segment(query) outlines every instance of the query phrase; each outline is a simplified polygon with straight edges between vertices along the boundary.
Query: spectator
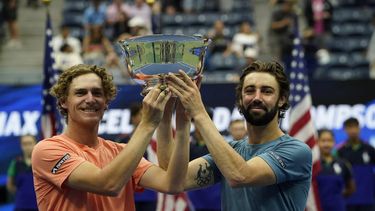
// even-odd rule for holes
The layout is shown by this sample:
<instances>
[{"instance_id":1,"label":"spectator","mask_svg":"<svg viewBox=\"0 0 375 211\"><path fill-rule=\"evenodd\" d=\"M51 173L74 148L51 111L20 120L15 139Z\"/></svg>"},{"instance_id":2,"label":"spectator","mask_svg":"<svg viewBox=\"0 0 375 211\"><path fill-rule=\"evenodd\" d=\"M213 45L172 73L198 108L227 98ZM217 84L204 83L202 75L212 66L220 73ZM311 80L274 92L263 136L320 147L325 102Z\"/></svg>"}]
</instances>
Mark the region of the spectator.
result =
<instances>
[{"instance_id":1,"label":"spectator","mask_svg":"<svg viewBox=\"0 0 375 211\"><path fill-rule=\"evenodd\" d=\"M348 138L342 147L337 151L340 157L347 160L351 163L353 170L357 190L352 196L347 199L347 211L362 211L375 210L374 203L375 205L374 174L373 170L375 163L375 149L370 145L363 141L360 137L360 128L359 121L355 118L352 117L344 121L344 129L348 137Z\"/></svg>"},{"instance_id":2,"label":"spectator","mask_svg":"<svg viewBox=\"0 0 375 211\"><path fill-rule=\"evenodd\" d=\"M351 195L355 190L355 183L352 175L351 166L347 161L337 158L332 155L332 151L335 144L334 135L332 131L325 129L321 129L318 134L318 144L320 151L320 160L321 170L318 175L317 179L319 194L321 206L323 211L345 211L345 198Z\"/></svg>"},{"instance_id":3,"label":"spectator","mask_svg":"<svg viewBox=\"0 0 375 211\"><path fill-rule=\"evenodd\" d=\"M6 185L8 192L15 195L14 210L18 211L24 210L33 211L33 210L37 211L38 210L36 201L36 197L34 187L32 170L31 165L31 157L33 149L37 142L36 138L31 135L23 135L20 139L20 144L22 152L22 156L18 157L12 161L9 167L8 172L7 185Z\"/></svg>"},{"instance_id":4,"label":"spectator","mask_svg":"<svg viewBox=\"0 0 375 211\"><path fill-rule=\"evenodd\" d=\"M67 24L62 24L60 28L60 34L53 37L52 41L52 45L54 52L60 52L63 45L65 44L69 45L72 49L73 52L77 54L81 54L82 53L81 44L80 40L70 35L70 30Z\"/></svg>"},{"instance_id":5,"label":"spectator","mask_svg":"<svg viewBox=\"0 0 375 211\"><path fill-rule=\"evenodd\" d=\"M131 13L130 15L132 18L137 17L141 18L144 22L144 24L147 30L147 34L152 34L152 11L150 7L145 1L146 0L134 0L134 4L130 6L131 10L130 8Z\"/></svg>"},{"instance_id":6,"label":"spectator","mask_svg":"<svg viewBox=\"0 0 375 211\"><path fill-rule=\"evenodd\" d=\"M107 22L110 27L112 27L113 32L112 34L112 38L116 38L120 35L124 33L129 33L130 29L128 25L128 22L130 18L130 11L131 9L129 5L121 0L113 0L113 2L107 7L106 16Z\"/></svg>"},{"instance_id":7,"label":"spectator","mask_svg":"<svg viewBox=\"0 0 375 211\"><path fill-rule=\"evenodd\" d=\"M135 16L137 17L133 17L129 22L130 32L131 36L141 36L150 34L150 32L147 28L145 21L141 17Z\"/></svg>"},{"instance_id":8,"label":"spectator","mask_svg":"<svg viewBox=\"0 0 375 211\"><path fill-rule=\"evenodd\" d=\"M107 11L106 4L101 2L103 1L101 0L91 0L91 3L89 7L85 9L83 19L85 30L86 34L90 30L91 26L96 25L100 25L103 27L105 27L106 23L106 9Z\"/></svg>"},{"instance_id":9,"label":"spectator","mask_svg":"<svg viewBox=\"0 0 375 211\"><path fill-rule=\"evenodd\" d=\"M238 141L242 140L247 137L247 132L246 125L243 119L235 119L230 122L229 127L230 140Z\"/></svg>"},{"instance_id":10,"label":"spectator","mask_svg":"<svg viewBox=\"0 0 375 211\"><path fill-rule=\"evenodd\" d=\"M240 58L244 58L244 53L245 51L250 49L253 53L253 58L256 60L259 54L259 41L260 39L259 34L253 31L251 26L250 23L245 21L241 23L240 27L240 31L234 35L232 42L231 49L236 56Z\"/></svg>"},{"instance_id":11,"label":"spectator","mask_svg":"<svg viewBox=\"0 0 375 211\"><path fill-rule=\"evenodd\" d=\"M225 25L223 21L221 20L216 20L214 23L214 24L213 28L208 31L207 36L209 38L213 41L212 42L209 46L209 53L212 54L219 53L223 53L227 55L229 52L228 46L230 45L231 41L228 37L225 32Z\"/></svg>"},{"instance_id":12,"label":"spectator","mask_svg":"<svg viewBox=\"0 0 375 211\"><path fill-rule=\"evenodd\" d=\"M3 0L2 3L2 10L1 15L5 22L7 23L9 32L9 37L10 37L9 41L5 44L5 48L10 49L19 49L23 46L22 45L19 38L19 30L17 20L18 0Z\"/></svg>"},{"instance_id":13,"label":"spectator","mask_svg":"<svg viewBox=\"0 0 375 211\"><path fill-rule=\"evenodd\" d=\"M294 3L290 0L285 0L275 6L276 8L273 10L271 18L270 38L270 46L272 46L272 51L275 57L280 60L284 60L290 54L292 47L292 43L293 37L292 33L293 29L293 22L296 15L293 10Z\"/></svg>"},{"instance_id":14,"label":"spectator","mask_svg":"<svg viewBox=\"0 0 375 211\"><path fill-rule=\"evenodd\" d=\"M118 66L119 59L118 58L111 43L103 34L103 27L100 25L93 25L90 27L90 31L89 35L86 35L83 41L83 55L84 63L89 64L94 64L100 66L106 65L110 67L114 66Z\"/></svg>"},{"instance_id":15,"label":"spectator","mask_svg":"<svg viewBox=\"0 0 375 211\"><path fill-rule=\"evenodd\" d=\"M80 54L76 53L73 49L69 44L66 43L61 46L60 51L56 52L55 53L55 61L56 69L61 72L67 69L72 66L83 63L83 60Z\"/></svg>"},{"instance_id":16,"label":"spectator","mask_svg":"<svg viewBox=\"0 0 375 211\"><path fill-rule=\"evenodd\" d=\"M305 0L304 5L304 13L306 18L307 24L309 28L313 29L314 35L318 37L331 32L331 23L332 19L333 7L330 1L331 0L315 0L311 1L309 0Z\"/></svg>"}]
</instances>

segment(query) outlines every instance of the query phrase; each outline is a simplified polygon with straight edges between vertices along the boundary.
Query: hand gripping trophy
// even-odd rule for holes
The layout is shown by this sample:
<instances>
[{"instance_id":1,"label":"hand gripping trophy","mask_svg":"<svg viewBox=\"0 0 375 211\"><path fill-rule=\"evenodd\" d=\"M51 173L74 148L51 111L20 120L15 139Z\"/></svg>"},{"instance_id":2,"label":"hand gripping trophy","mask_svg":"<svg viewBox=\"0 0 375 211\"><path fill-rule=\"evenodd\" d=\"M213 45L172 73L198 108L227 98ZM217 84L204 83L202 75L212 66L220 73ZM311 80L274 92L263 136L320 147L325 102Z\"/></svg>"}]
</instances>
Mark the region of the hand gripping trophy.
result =
<instances>
[{"instance_id":1,"label":"hand gripping trophy","mask_svg":"<svg viewBox=\"0 0 375 211\"><path fill-rule=\"evenodd\" d=\"M156 34L158 35L151 35L135 37L126 40L120 41L120 45L121 45L125 55L125 63L130 76L138 83L144 86L141 95L145 95L151 88L157 84L164 84L164 76L169 73L179 74L178 71L182 70L187 73L193 80L202 74L206 50L211 41L200 36L172 35Z\"/></svg>"}]
</instances>

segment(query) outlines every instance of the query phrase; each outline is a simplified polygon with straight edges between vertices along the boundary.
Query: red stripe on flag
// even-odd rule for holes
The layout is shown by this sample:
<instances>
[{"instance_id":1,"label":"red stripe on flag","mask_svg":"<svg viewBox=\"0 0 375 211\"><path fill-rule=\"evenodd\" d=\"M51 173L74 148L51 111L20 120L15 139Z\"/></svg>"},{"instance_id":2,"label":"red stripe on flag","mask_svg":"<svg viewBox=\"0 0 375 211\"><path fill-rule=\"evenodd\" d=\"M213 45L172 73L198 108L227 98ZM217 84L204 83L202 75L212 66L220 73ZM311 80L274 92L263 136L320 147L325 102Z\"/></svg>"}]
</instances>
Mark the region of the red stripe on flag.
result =
<instances>
[{"instance_id":1,"label":"red stripe on flag","mask_svg":"<svg viewBox=\"0 0 375 211\"><path fill-rule=\"evenodd\" d=\"M312 136L305 141L305 142L311 149L316 145L316 141L314 135L312 135Z\"/></svg>"},{"instance_id":2,"label":"red stripe on flag","mask_svg":"<svg viewBox=\"0 0 375 211\"><path fill-rule=\"evenodd\" d=\"M307 110L294 124L291 129L289 133L292 137L293 136L301 130L311 119L311 117L310 110Z\"/></svg>"}]
</instances>

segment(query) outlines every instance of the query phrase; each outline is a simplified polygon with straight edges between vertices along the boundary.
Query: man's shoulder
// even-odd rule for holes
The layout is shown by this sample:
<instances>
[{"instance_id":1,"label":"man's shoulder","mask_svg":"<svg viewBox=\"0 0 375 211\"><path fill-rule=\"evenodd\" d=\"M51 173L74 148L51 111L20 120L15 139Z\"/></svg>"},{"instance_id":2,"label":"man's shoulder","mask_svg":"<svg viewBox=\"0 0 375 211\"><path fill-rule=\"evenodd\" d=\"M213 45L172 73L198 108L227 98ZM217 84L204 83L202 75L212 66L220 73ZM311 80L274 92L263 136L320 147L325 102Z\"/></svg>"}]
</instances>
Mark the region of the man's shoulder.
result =
<instances>
[{"instance_id":1,"label":"man's shoulder","mask_svg":"<svg viewBox=\"0 0 375 211\"><path fill-rule=\"evenodd\" d=\"M369 149L370 150L375 151L375 148L370 144L362 140L361 139L362 144L365 149Z\"/></svg>"},{"instance_id":2,"label":"man's shoulder","mask_svg":"<svg viewBox=\"0 0 375 211\"><path fill-rule=\"evenodd\" d=\"M55 136L48 138L43 139L37 143L35 147L44 147L52 145L56 143L58 143L62 142L63 138L59 135L58 135L56 136Z\"/></svg>"},{"instance_id":3,"label":"man's shoulder","mask_svg":"<svg viewBox=\"0 0 375 211\"><path fill-rule=\"evenodd\" d=\"M286 134L286 135L281 136L279 139L280 140L279 144L282 145L292 145L304 148L306 148L310 149L310 147L304 142L298 139Z\"/></svg>"},{"instance_id":4,"label":"man's shoulder","mask_svg":"<svg viewBox=\"0 0 375 211\"><path fill-rule=\"evenodd\" d=\"M288 151L293 152L302 152L305 154L312 154L311 149L306 143L300 140L288 135L284 135L279 138L276 146L274 147L277 148L280 150Z\"/></svg>"},{"instance_id":5,"label":"man's shoulder","mask_svg":"<svg viewBox=\"0 0 375 211\"><path fill-rule=\"evenodd\" d=\"M52 150L58 150L62 149L71 148L73 144L69 141L65 139L62 135L57 135L52 137L44 139L38 142L34 148L33 151L36 151L40 153Z\"/></svg>"}]
</instances>

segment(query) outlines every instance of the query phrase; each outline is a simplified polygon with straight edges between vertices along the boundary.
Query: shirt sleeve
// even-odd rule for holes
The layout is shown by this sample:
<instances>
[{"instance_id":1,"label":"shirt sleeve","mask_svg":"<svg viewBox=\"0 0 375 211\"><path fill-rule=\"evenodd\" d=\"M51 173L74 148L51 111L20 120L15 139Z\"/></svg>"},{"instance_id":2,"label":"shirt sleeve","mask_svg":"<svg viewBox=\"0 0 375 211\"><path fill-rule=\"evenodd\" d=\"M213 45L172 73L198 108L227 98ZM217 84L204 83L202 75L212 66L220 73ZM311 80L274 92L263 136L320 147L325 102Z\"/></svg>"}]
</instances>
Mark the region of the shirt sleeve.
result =
<instances>
[{"instance_id":1,"label":"shirt sleeve","mask_svg":"<svg viewBox=\"0 0 375 211\"><path fill-rule=\"evenodd\" d=\"M143 187L139 185L139 183L143 175L147 170L149 168L154 164L150 162L144 158L142 158L132 176L132 177L135 184L135 191L140 192L144 190L144 188Z\"/></svg>"},{"instance_id":2,"label":"shirt sleeve","mask_svg":"<svg viewBox=\"0 0 375 211\"><path fill-rule=\"evenodd\" d=\"M14 160L16 159L12 160L8 168L7 172L7 176L10 177L15 177L16 175L16 160Z\"/></svg>"},{"instance_id":3,"label":"shirt sleeve","mask_svg":"<svg viewBox=\"0 0 375 211\"><path fill-rule=\"evenodd\" d=\"M271 168L275 174L276 178L276 183L281 183L286 181L306 179L307 178L311 178L312 164L312 154L310 148L305 144L297 140L293 141L283 142L272 150L271 150L259 155L258 156L265 160Z\"/></svg>"},{"instance_id":4,"label":"shirt sleeve","mask_svg":"<svg viewBox=\"0 0 375 211\"><path fill-rule=\"evenodd\" d=\"M32 155L32 163L34 176L39 177L61 188L64 182L69 176L73 171L73 170L86 160L80 156L72 149L63 143L62 142L47 140L43 140L37 144L34 148Z\"/></svg>"}]
</instances>

